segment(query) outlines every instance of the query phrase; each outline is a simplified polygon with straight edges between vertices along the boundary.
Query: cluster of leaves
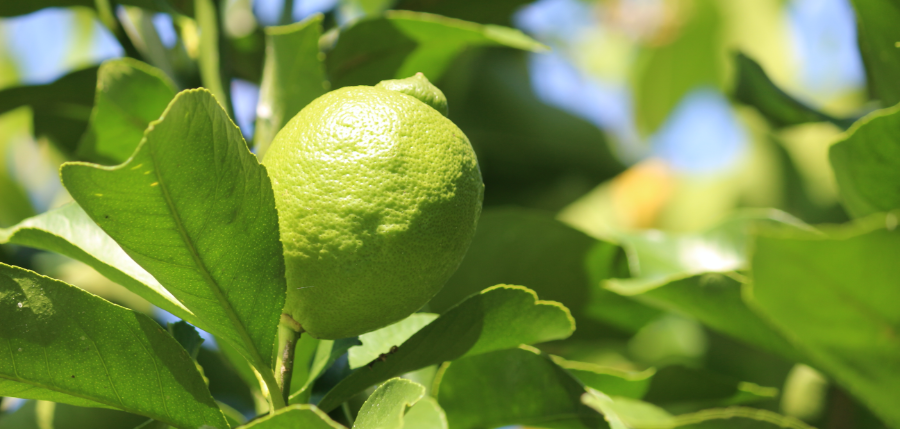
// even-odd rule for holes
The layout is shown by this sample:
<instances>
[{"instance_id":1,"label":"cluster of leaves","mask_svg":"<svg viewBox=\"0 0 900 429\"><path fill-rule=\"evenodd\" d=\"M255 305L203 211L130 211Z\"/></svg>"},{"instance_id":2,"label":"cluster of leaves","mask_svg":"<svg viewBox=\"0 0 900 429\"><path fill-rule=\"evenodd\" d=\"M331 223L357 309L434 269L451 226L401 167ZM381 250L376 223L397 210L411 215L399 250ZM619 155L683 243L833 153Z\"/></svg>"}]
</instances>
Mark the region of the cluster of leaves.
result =
<instances>
[{"instance_id":1,"label":"cluster of leaves","mask_svg":"<svg viewBox=\"0 0 900 429\"><path fill-rule=\"evenodd\" d=\"M38 420L113 427L396 428L486 428L517 424L551 428L808 427L805 422L773 412L779 384L793 365L813 366L840 386L832 406L839 412L872 413L871 421L899 427L900 346L896 255L900 173L897 107L880 110L858 120L835 118L801 104L775 86L749 56L737 55L735 98L756 108L774 127L826 121L851 130L830 151L846 211L856 219L846 226L816 228L777 210L749 212L700 234L640 233L612 242L591 237L537 211L498 207L486 209L469 253L461 268L421 314L358 338L333 341L304 337L298 342L287 404L276 379L276 330L284 299L284 269L269 178L257 159L277 131L305 104L332 88L407 76L418 70L437 81L466 48L480 45L540 51L544 46L503 25L517 1L482 10L477 2L400 2L399 7L437 13L474 22L425 13L376 9L374 16L325 32L331 17L316 16L299 23L267 28L241 42L220 35L221 9L211 1L135 1L122 4L174 15L184 31L200 28L196 67L176 67L179 52L147 53L153 33L143 28L143 49L122 33L122 44L154 66L129 57L73 73L49 85L11 88L0 92L0 113L26 104L32 108L35 133L46 135L72 160L61 168L62 181L75 202L0 229L0 243L48 250L81 261L154 305L215 336L219 350L213 356L188 324L161 325L139 312L120 307L69 284L6 263L0 269L0 395L37 400L0 420L12 427L38 425ZM577 120L519 102L516 122L493 124L489 131L476 117L511 95L507 88L471 85L483 98L465 103L461 126L476 141L479 132L520 137L525 153L543 133L574 137L540 165L546 175L561 168L597 168L605 177L621 169L607 152L582 150ZM714 339L710 353L726 354L702 367L675 365L630 372L590 362L590 355L653 334L672 313L699 321ZM900 14L888 1L855 1L861 23L860 40L874 95L888 106L900 101L894 77L900 73L893 24ZM238 75L261 83L256 132L250 146L230 118L228 77ZM532 184L516 169L532 161L512 159L496 184L512 202ZM90 6L103 16L106 1L4 2L0 14L12 15L47 6ZM647 114L645 127L655 127L687 88L667 88L660 112ZM479 156L497 160L507 155L481 145ZM655 61L680 55L671 45ZM256 418L249 422L240 405L249 403Z\"/></svg>"}]
</instances>

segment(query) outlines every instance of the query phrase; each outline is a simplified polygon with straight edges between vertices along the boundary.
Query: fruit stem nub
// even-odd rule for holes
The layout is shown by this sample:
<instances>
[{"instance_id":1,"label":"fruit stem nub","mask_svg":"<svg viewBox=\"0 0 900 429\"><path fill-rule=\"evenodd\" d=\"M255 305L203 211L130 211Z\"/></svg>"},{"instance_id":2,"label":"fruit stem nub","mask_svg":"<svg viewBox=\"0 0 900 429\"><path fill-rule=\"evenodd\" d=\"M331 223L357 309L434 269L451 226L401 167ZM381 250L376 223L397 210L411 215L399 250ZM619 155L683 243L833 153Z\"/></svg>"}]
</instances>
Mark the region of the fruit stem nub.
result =
<instances>
[{"instance_id":1,"label":"fruit stem nub","mask_svg":"<svg viewBox=\"0 0 900 429\"><path fill-rule=\"evenodd\" d=\"M290 315L282 314L278 329L278 353L275 367L278 372L277 377L277 381L283 397L285 406L288 405L289 397L291 393L290 389L293 370L294 358L296 345L303 331L301 325L293 319Z\"/></svg>"}]
</instances>

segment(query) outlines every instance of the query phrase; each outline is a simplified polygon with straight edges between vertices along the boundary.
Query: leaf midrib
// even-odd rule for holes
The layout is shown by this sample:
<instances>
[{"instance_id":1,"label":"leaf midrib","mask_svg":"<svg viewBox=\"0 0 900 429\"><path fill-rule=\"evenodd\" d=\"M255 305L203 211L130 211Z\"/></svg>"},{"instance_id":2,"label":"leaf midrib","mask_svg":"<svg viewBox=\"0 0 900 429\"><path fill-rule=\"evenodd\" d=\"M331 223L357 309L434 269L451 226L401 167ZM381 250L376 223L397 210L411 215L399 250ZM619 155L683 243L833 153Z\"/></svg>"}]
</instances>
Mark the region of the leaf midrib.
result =
<instances>
[{"instance_id":1,"label":"leaf midrib","mask_svg":"<svg viewBox=\"0 0 900 429\"><path fill-rule=\"evenodd\" d=\"M159 171L159 167L154 152L155 145L149 141L148 150L151 161L155 167L154 172L167 207L176 224L179 234L189 250L195 266L199 271L205 282L222 307L235 329L241 337L246 346L250 346L248 352L252 354L251 359L260 370L268 369L243 324L237 316L233 308L224 296L217 282L213 278L202 261L196 247L187 232L183 222L175 207L167 186L167 182Z\"/></svg>"}]
</instances>

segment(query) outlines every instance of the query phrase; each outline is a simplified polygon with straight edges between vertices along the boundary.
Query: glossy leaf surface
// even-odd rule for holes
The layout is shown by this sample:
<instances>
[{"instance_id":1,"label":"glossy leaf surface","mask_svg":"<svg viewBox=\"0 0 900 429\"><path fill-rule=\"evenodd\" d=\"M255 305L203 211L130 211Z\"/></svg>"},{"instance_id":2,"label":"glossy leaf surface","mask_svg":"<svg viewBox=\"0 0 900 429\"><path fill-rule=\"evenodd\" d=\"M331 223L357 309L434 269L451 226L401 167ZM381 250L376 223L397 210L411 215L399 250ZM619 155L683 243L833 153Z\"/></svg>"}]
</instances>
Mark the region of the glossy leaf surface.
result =
<instances>
[{"instance_id":1,"label":"glossy leaf surface","mask_svg":"<svg viewBox=\"0 0 900 429\"><path fill-rule=\"evenodd\" d=\"M7 352L0 356L0 395L53 401L76 405L109 407L147 416L181 428L191 428L207 425L223 429L228 426L190 357L178 343L161 327L147 316L115 305L75 287L20 268L0 264L0 334Z\"/></svg>"},{"instance_id":2,"label":"glossy leaf surface","mask_svg":"<svg viewBox=\"0 0 900 429\"><path fill-rule=\"evenodd\" d=\"M175 98L159 121L153 123L138 151L126 164L109 168L83 163L68 163L61 168L61 176L66 187L93 220L121 245L125 252L149 272L204 323L201 327L231 343L262 373L271 366L277 324L285 298L284 266L271 185L265 170L247 148L239 131L209 92L201 89L182 92Z\"/></svg>"}]
</instances>

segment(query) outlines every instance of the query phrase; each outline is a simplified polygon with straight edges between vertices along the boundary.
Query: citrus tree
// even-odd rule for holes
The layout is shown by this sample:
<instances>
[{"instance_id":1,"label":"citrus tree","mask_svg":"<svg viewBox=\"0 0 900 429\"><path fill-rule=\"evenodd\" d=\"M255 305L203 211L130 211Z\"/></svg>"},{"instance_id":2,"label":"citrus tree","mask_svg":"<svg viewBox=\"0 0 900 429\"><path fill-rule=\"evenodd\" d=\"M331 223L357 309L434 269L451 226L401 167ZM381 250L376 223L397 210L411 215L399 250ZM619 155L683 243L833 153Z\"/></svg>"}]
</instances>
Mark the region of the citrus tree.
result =
<instances>
[{"instance_id":1,"label":"citrus tree","mask_svg":"<svg viewBox=\"0 0 900 429\"><path fill-rule=\"evenodd\" d=\"M0 89L0 144L7 145L12 134L1 119L17 115L60 159L59 177L71 201L37 214L5 165L0 172L0 397L27 399L18 409L0 413L2 428L416 428L477 429L515 425L552 428L900 428L900 279L898 222L900 167L900 85L900 7L890 0L853 1L870 102L851 115L823 112L789 95L747 54L722 48L725 2L693 0L674 38L643 46L634 74L636 121L642 133L657 130L692 87L716 85L753 119L772 156L767 167L787 197L765 209L749 204L703 227L679 232L609 227L610 200L654 207L638 183L652 183L651 196L668 192L654 163L625 167L596 126L538 101L527 75L528 56L550 48L509 25L512 14L525 1L341 1L337 7L355 18L341 23L334 11L293 22L287 0L278 25L241 30L250 2L201 0L39 0L0 3L0 16L17 16L50 7L80 8L94 14L120 42L126 56L72 72L49 84ZM841 204L818 203L780 142L788 130L812 124L838 129L825 166L837 184ZM260 85L253 137L236 125L230 81L235 77ZM116 285L96 291L57 269L73 260ZM177 43L165 47L150 20L162 13L175 24ZM163 324L150 316L164 312L179 320ZM626 217L633 227L658 226ZM706 216L692 206L688 217Z\"/></svg>"}]
</instances>

